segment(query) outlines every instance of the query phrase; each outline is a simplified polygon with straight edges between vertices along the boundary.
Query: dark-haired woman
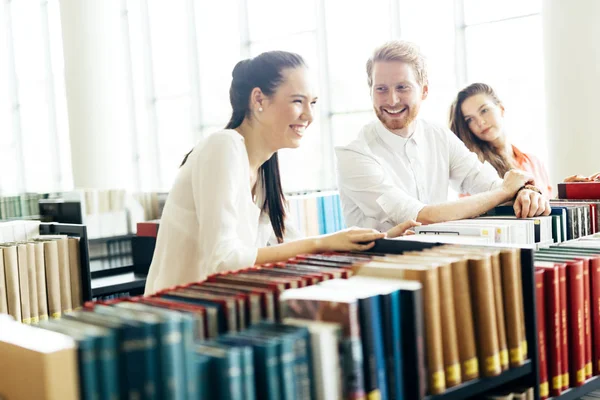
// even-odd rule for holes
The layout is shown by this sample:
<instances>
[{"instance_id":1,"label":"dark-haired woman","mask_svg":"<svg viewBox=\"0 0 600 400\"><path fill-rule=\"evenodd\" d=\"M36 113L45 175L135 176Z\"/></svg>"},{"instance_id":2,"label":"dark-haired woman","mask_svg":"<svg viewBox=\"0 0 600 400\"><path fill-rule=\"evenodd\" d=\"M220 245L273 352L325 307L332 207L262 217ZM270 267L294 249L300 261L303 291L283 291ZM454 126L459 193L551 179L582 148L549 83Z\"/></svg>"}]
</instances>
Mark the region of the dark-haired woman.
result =
<instances>
[{"instance_id":1,"label":"dark-haired woman","mask_svg":"<svg viewBox=\"0 0 600 400\"><path fill-rule=\"evenodd\" d=\"M161 220L156 247L145 290L146 295L176 285L205 279L210 274L271 262L283 261L298 254L331 251L367 250L372 247L375 240L387 235L374 230L352 228L337 233L299 240L287 222L285 200L280 181L277 151L284 148L297 148L313 118L313 109L317 100L309 83L306 65L300 55L278 51L264 53L252 59L239 62L233 70L230 97L233 113L225 129L215 133L200 141L185 158L165 206ZM388 237L398 236L417 223L408 221L397 226L387 233Z\"/></svg>"},{"instance_id":2,"label":"dark-haired woman","mask_svg":"<svg viewBox=\"0 0 600 400\"><path fill-rule=\"evenodd\" d=\"M525 171L533 176L536 186L546 198L550 198L552 189L546 169L538 158L531 154L523 152L509 142L505 131L504 120L504 107L497 95L489 85L481 83L475 83L468 86L459 92L451 108L449 121L450 129L463 141L467 148L477 154L482 162L488 161L497 171L500 177L504 176L505 172L514 168Z\"/></svg>"}]
</instances>

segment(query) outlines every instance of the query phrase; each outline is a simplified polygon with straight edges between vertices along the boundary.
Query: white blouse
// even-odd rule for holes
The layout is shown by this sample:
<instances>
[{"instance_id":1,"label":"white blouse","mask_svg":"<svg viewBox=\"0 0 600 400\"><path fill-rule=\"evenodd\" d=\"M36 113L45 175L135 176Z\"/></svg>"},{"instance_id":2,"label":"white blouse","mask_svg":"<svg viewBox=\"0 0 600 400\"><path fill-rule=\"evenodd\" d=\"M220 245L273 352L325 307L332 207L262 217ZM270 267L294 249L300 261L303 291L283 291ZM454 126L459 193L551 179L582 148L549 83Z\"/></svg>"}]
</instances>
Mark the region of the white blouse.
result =
<instances>
[{"instance_id":1,"label":"white blouse","mask_svg":"<svg viewBox=\"0 0 600 400\"><path fill-rule=\"evenodd\" d=\"M195 147L182 167L170 192L161 218L155 251L146 282L145 294L150 294L176 285L199 281L214 273L242 268L254 265L258 249L276 241L268 215L261 212L260 205L264 204L265 198L260 176L257 183L257 198L255 203L252 199L248 156L243 137L236 130L222 130L200 141ZM294 238L298 232L286 221L286 241Z\"/></svg>"}]
</instances>

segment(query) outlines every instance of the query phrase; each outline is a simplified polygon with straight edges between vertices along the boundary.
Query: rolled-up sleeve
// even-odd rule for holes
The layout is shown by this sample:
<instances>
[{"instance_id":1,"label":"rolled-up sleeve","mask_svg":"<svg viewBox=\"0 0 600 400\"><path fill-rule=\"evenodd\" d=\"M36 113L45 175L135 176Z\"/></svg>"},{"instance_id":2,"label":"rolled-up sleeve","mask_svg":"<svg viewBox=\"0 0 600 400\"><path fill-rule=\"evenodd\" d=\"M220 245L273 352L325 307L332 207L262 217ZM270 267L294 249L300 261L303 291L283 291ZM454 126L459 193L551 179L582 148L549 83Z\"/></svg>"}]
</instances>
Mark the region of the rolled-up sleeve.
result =
<instances>
[{"instance_id":1,"label":"rolled-up sleeve","mask_svg":"<svg viewBox=\"0 0 600 400\"><path fill-rule=\"evenodd\" d=\"M386 173L382 165L372 156L353 149L338 146L336 150L337 162L338 184L342 200L349 204L344 204L344 215L347 226L356 226L379 229L386 228L409 219L415 219L425 204L408 194L399 187L395 185Z\"/></svg>"},{"instance_id":2,"label":"rolled-up sleeve","mask_svg":"<svg viewBox=\"0 0 600 400\"><path fill-rule=\"evenodd\" d=\"M487 162L483 163L478 159L477 155L469 150L460 139L457 138L449 129L447 132L450 168L450 181L453 188L461 193L475 194L488 191L496 188L502 186L502 180L492 165Z\"/></svg>"},{"instance_id":3,"label":"rolled-up sleeve","mask_svg":"<svg viewBox=\"0 0 600 400\"><path fill-rule=\"evenodd\" d=\"M194 158L194 162L192 174L192 186L194 202L199 228L199 234L197 240L198 246L207 257L204 261L213 272L232 270L254 265L258 249L244 243L240 238L237 231L240 219L249 219L247 215L240 215L235 200L238 196L244 195L241 190L250 178L242 172L247 170L242 163L247 161L247 156L241 152L245 150L235 143L226 135L208 139L213 141L210 146L205 147L206 151Z\"/></svg>"}]
</instances>

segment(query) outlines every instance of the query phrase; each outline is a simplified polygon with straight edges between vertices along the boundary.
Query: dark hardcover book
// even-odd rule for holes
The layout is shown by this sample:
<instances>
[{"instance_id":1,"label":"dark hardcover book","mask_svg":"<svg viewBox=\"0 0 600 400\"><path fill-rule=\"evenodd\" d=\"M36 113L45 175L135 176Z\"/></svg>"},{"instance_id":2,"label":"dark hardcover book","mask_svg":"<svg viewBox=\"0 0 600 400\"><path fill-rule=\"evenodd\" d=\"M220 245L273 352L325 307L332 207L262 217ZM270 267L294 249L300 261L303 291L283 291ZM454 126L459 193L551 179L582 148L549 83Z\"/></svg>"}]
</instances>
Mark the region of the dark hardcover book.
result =
<instances>
[{"instance_id":1,"label":"dark hardcover book","mask_svg":"<svg viewBox=\"0 0 600 400\"><path fill-rule=\"evenodd\" d=\"M279 295L285 288L280 288L278 284L261 282L246 281L242 279L236 278L230 275L222 276L209 277L207 281L202 284L208 285L217 285L229 287L234 287L238 290L257 292L261 294L263 318L268 320L275 321L276 304Z\"/></svg>"},{"instance_id":2,"label":"dark hardcover book","mask_svg":"<svg viewBox=\"0 0 600 400\"><path fill-rule=\"evenodd\" d=\"M161 323L158 328L157 337L160 364L159 365L159 375L164 383L161 394L165 398L184 399L190 396L195 397L197 391L193 375L193 362L191 355L194 340L193 338L194 322L192 317L183 313L137 302L124 301L113 306L137 312L154 314L160 317Z\"/></svg>"},{"instance_id":3,"label":"dark hardcover book","mask_svg":"<svg viewBox=\"0 0 600 400\"><path fill-rule=\"evenodd\" d=\"M242 352L239 347L214 344L208 342L203 344L197 344L195 347L195 352L212 358L209 364L209 377L211 385L210 398L216 398L224 400L245 400L244 394L243 365Z\"/></svg>"},{"instance_id":4,"label":"dark hardcover book","mask_svg":"<svg viewBox=\"0 0 600 400\"><path fill-rule=\"evenodd\" d=\"M312 362L312 358L310 342L310 334L307 328L289 325L275 324L267 322L263 322L254 326L253 329L274 332L278 334L283 334L289 337L293 340L295 361L294 366L294 375L296 378L296 399L301 400L308 400L315 398L314 387L311 380L313 367Z\"/></svg>"},{"instance_id":5,"label":"dark hardcover book","mask_svg":"<svg viewBox=\"0 0 600 400\"><path fill-rule=\"evenodd\" d=\"M335 291L318 285L295 290L289 290L282 294L281 299L282 317L314 320L339 323L342 327L343 337L341 342L343 385L344 398L359 399L365 398L364 365L359 319L358 302L354 296L340 291Z\"/></svg>"},{"instance_id":6,"label":"dark hardcover book","mask_svg":"<svg viewBox=\"0 0 600 400\"><path fill-rule=\"evenodd\" d=\"M249 305L247 304L248 296L225 289L217 288L209 288L197 283L184 286L185 288L203 293L219 296L228 297L235 301L237 306L236 314L238 318L237 325L238 330L246 329L248 325L249 315L250 314Z\"/></svg>"},{"instance_id":7,"label":"dark hardcover book","mask_svg":"<svg viewBox=\"0 0 600 400\"><path fill-rule=\"evenodd\" d=\"M212 310L210 314L214 313L217 317L217 328L218 334L222 334L226 332L235 332L231 325L233 319L233 327L235 327L235 318L227 318L224 304L221 302L215 302L200 298L199 298L193 294L186 294L179 292L167 292L157 294L153 297L167 300L202 306L207 310ZM216 336L210 335L209 338L212 338ZM235 308L235 305L231 306Z\"/></svg>"},{"instance_id":8,"label":"dark hardcover book","mask_svg":"<svg viewBox=\"0 0 600 400\"><path fill-rule=\"evenodd\" d=\"M600 182L563 182L558 184L558 195L560 199L600 199Z\"/></svg>"},{"instance_id":9,"label":"dark hardcover book","mask_svg":"<svg viewBox=\"0 0 600 400\"><path fill-rule=\"evenodd\" d=\"M129 300L164 308L176 310L191 315L194 321L194 329L193 327L194 340L201 341L205 340L207 337L207 324L206 309L201 306L197 306L189 304L174 302L169 301L157 298L140 296ZM216 335L217 326L215 319L214 334Z\"/></svg>"},{"instance_id":10,"label":"dark hardcover book","mask_svg":"<svg viewBox=\"0 0 600 400\"><path fill-rule=\"evenodd\" d=\"M60 322L55 320L48 320L39 324L39 327L45 329L64 334L69 336L75 340L77 344L77 359L79 370L80 396L84 399L101 399L101 394L99 378L99 373L96 360L96 353L94 339L78 329L74 329L60 324Z\"/></svg>"},{"instance_id":11,"label":"dark hardcover book","mask_svg":"<svg viewBox=\"0 0 600 400\"><path fill-rule=\"evenodd\" d=\"M60 320L60 324L73 329L78 329L93 340L95 351L96 369L98 373L98 380L100 392L100 399L105 400L111 400L119 398L119 388L118 361L117 357L118 353L118 343L115 330L90 324L75 320L64 318Z\"/></svg>"},{"instance_id":12,"label":"dark hardcover book","mask_svg":"<svg viewBox=\"0 0 600 400\"><path fill-rule=\"evenodd\" d=\"M118 369L116 373L119 378L119 382L120 398L129 398L131 395L136 396L141 396L143 392L141 388L146 384L144 374L144 368L140 368L140 363L144 362L147 346L137 346L134 344L143 344L150 345L150 339L147 335L147 331L143 325L132 321L124 321L120 318L113 316L96 313L88 311L78 311L67 314L63 317L66 320L71 319L94 325L111 329L115 332L118 344L118 350L117 354L118 364ZM154 382L149 382L149 387L151 394L156 392ZM149 366L154 370L155 364ZM157 375L153 371L150 375Z\"/></svg>"},{"instance_id":13,"label":"dark hardcover book","mask_svg":"<svg viewBox=\"0 0 600 400\"><path fill-rule=\"evenodd\" d=\"M206 288L213 288L226 290L232 293L238 293L247 296L248 320L249 324L251 325L260 321L263 319L269 319L266 312L262 312L268 308L272 309L273 317L274 319L274 299L273 294L269 290L251 287L235 286L213 282L203 282L201 285Z\"/></svg>"},{"instance_id":14,"label":"dark hardcover book","mask_svg":"<svg viewBox=\"0 0 600 400\"><path fill-rule=\"evenodd\" d=\"M280 355L278 351L278 344L276 340L270 340L249 335L242 335L238 333L225 335L218 338L218 342L230 346L251 346L253 350L254 360L254 367L256 395L257 399L274 400L280 400L282 397L282 391L280 379Z\"/></svg>"},{"instance_id":15,"label":"dark hardcover book","mask_svg":"<svg viewBox=\"0 0 600 400\"><path fill-rule=\"evenodd\" d=\"M106 305L96 305L94 308L94 313L115 317L128 325L132 325L138 327L135 331L136 335L135 339L129 338L121 343L121 351L128 353L126 357L129 382L129 392L128 397L145 396L149 398L157 399L160 392L158 383L159 379L159 354L156 342L157 341L156 334L160 322L160 318L154 315L133 312L128 310L120 309Z\"/></svg>"}]
</instances>

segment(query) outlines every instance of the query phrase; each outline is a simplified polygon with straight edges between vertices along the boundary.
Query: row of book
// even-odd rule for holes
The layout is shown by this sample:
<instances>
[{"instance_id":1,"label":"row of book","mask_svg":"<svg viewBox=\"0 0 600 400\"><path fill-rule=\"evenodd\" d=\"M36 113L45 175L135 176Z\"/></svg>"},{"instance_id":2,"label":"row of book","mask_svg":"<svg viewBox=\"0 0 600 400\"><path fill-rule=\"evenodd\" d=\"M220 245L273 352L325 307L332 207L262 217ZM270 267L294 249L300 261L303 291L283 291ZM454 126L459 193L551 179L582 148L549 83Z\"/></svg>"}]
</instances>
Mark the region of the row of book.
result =
<instances>
[{"instance_id":1,"label":"row of book","mask_svg":"<svg viewBox=\"0 0 600 400\"><path fill-rule=\"evenodd\" d=\"M195 398L188 391L207 392L210 399L316 399L351 398L411 399L442 393L448 388L479 377L496 376L509 368L522 365L527 360L519 250L445 246L399 255L347 254L302 255L283 263L270 264L212 276L205 281L171 288L147 297L126 298L102 303L88 303L82 311L65 314L62 319L41 324L45 328L69 334L78 344L80 393L83 399L105 393L96 398L112 398L106 390L117 391L123 396L145 395L149 398ZM107 354L114 354L108 368ZM212 382L204 389L201 382Z\"/></svg>"},{"instance_id":2,"label":"row of book","mask_svg":"<svg viewBox=\"0 0 600 400\"><path fill-rule=\"evenodd\" d=\"M132 237L116 237L118 238L89 243L89 256L90 270L91 272L132 265L134 264L132 253Z\"/></svg>"},{"instance_id":3,"label":"row of book","mask_svg":"<svg viewBox=\"0 0 600 400\"><path fill-rule=\"evenodd\" d=\"M313 236L336 232L346 228L344 220L339 194L332 192L315 192L304 194L296 194L287 196L289 215L294 225L304 237Z\"/></svg>"},{"instance_id":4,"label":"row of book","mask_svg":"<svg viewBox=\"0 0 600 400\"><path fill-rule=\"evenodd\" d=\"M28 324L35 324L42 320L60 317L62 313L81 307L82 303L81 263L79 245L79 238L71 238L65 235L39 235L39 221L11 221L0 223L0 314L10 314L15 320Z\"/></svg>"},{"instance_id":5,"label":"row of book","mask_svg":"<svg viewBox=\"0 0 600 400\"><path fill-rule=\"evenodd\" d=\"M12 196L0 196L0 220L5 220L19 218L36 216L39 215L38 202L39 200L47 197L49 195L38 193L23 193L23 194Z\"/></svg>"},{"instance_id":6,"label":"row of book","mask_svg":"<svg viewBox=\"0 0 600 400\"><path fill-rule=\"evenodd\" d=\"M547 249L541 249L535 254L536 304L537 310L540 371L540 393L542 399L552 396L557 396L570 387L583 386L588 378L600 374L600 295L600 237L567 242Z\"/></svg>"},{"instance_id":7,"label":"row of book","mask_svg":"<svg viewBox=\"0 0 600 400\"><path fill-rule=\"evenodd\" d=\"M436 236L433 240L444 241L446 237L457 236L465 236L467 243L483 243L512 244L523 246L539 248L590 235L597 232L600 221L600 201L586 200L551 200L551 215L516 219L512 206L500 206L493 209L481 217L419 226L414 228L415 233Z\"/></svg>"}]
</instances>

